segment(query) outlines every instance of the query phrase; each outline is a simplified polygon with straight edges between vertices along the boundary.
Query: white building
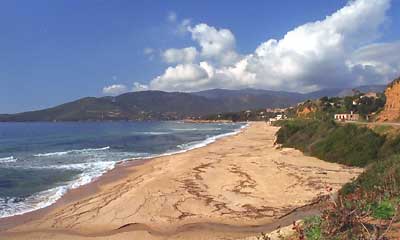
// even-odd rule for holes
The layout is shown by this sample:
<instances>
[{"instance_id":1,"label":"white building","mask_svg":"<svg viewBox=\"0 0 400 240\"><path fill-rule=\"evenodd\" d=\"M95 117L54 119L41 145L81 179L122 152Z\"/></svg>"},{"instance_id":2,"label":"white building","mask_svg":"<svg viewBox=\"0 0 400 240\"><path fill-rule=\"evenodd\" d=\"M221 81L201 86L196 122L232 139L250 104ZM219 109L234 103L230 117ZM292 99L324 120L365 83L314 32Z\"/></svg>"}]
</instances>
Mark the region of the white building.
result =
<instances>
[{"instance_id":1,"label":"white building","mask_svg":"<svg viewBox=\"0 0 400 240\"><path fill-rule=\"evenodd\" d=\"M359 114L355 114L352 112L349 114L336 114L334 115L334 119L338 121L358 121L359 119Z\"/></svg>"}]
</instances>

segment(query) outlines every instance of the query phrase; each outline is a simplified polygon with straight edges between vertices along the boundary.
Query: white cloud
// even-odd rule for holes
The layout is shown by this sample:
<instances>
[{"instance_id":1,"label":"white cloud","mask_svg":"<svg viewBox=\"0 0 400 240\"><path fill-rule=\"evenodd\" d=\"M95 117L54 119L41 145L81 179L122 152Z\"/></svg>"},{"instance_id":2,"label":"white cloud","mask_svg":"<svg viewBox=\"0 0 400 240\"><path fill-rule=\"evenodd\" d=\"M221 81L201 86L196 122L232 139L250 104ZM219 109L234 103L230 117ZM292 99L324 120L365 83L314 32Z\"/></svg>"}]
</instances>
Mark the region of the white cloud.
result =
<instances>
[{"instance_id":1,"label":"white cloud","mask_svg":"<svg viewBox=\"0 0 400 240\"><path fill-rule=\"evenodd\" d=\"M150 89L160 89L168 91L174 91L176 90L187 91L201 87L203 85L208 86L210 83L210 78L207 72L204 68L199 65L195 64L180 64L175 67L168 67L164 74L154 79L150 84Z\"/></svg>"},{"instance_id":2,"label":"white cloud","mask_svg":"<svg viewBox=\"0 0 400 240\"><path fill-rule=\"evenodd\" d=\"M384 43L372 44L359 49L353 53L350 60L348 64L353 67L357 65L360 65L364 67L372 67L378 72L382 75L388 75L399 74L400 64L400 41L390 43Z\"/></svg>"},{"instance_id":3,"label":"white cloud","mask_svg":"<svg viewBox=\"0 0 400 240\"><path fill-rule=\"evenodd\" d=\"M177 25L176 29L176 33L180 34L181 35L185 34L186 32L187 34L188 29L189 25L190 27L191 21L190 19L184 19Z\"/></svg>"},{"instance_id":4,"label":"white cloud","mask_svg":"<svg viewBox=\"0 0 400 240\"><path fill-rule=\"evenodd\" d=\"M107 86L103 88L103 93L107 95L118 95L124 93L128 91L128 89L125 85L121 84L115 84L113 85Z\"/></svg>"},{"instance_id":5,"label":"white cloud","mask_svg":"<svg viewBox=\"0 0 400 240\"><path fill-rule=\"evenodd\" d=\"M143 52L146 56L147 55L154 53L154 49L152 48L148 48L148 47L144 49Z\"/></svg>"},{"instance_id":6,"label":"white cloud","mask_svg":"<svg viewBox=\"0 0 400 240\"><path fill-rule=\"evenodd\" d=\"M192 34L192 39L198 43L201 49L199 58L204 62L197 64L180 64L175 67L170 67L161 75L155 78L149 85L153 88L168 90L181 90L185 91L219 87L232 88L255 87L269 89L279 89L301 91L310 91L325 87L350 86L360 84L376 83L377 80L383 81L400 72L398 52L399 43L387 44L372 44L380 37L380 27L386 19L385 13L390 6L390 0L355 0L323 20L304 24L290 31L281 39L269 39L258 46L254 52L245 56L241 56L235 52L235 37L229 29L218 29L203 23L186 29Z\"/></svg>"},{"instance_id":7,"label":"white cloud","mask_svg":"<svg viewBox=\"0 0 400 240\"><path fill-rule=\"evenodd\" d=\"M347 61L347 65L352 71L357 78L358 84L364 84L369 82L382 83L387 82L392 80L400 75L400 55L395 53L400 53L400 41L390 43L383 43L371 44L361 48L352 53L351 58Z\"/></svg>"},{"instance_id":8,"label":"white cloud","mask_svg":"<svg viewBox=\"0 0 400 240\"><path fill-rule=\"evenodd\" d=\"M134 82L132 91L144 91L149 90L149 87L147 85L139 83L140 82Z\"/></svg>"},{"instance_id":9,"label":"white cloud","mask_svg":"<svg viewBox=\"0 0 400 240\"><path fill-rule=\"evenodd\" d=\"M143 54L148 57L149 60L153 60L154 58L154 56L155 50L152 48L147 47L143 49Z\"/></svg>"},{"instance_id":10,"label":"white cloud","mask_svg":"<svg viewBox=\"0 0 400 240\"><path fill-rule=\"evenodd\" d=\"M168 49L162 53L162 57L165 62L170 63L192 63L196 58L198 54L196 48L192 47L186 47L188 48L176 49L174 48Z\"/></svg>"},{"instance_id":11,"label":"white cloud","mask_svg":"<svg viewBox=\"0 0 400 240\"><path fill-rule=\"evenodd\" d=\"M264 87L271 88L281 88L284 86L288 89L292 90L299 89L305 91L310 90L314 90L320 87L333 87L343 85L351 85L355 77L352 72L346 65L346 60L351 52L358 48L361 44L373 41L379 33L379 27L383 22L385 18L385 12L389 5L389 1L385 0L368 1L366 0L358 0L351 3L330 16L326 17L323 21L319 21L302 25L287 33L282 40L278 40L272 39L262 43L248 59L249 66L247 70L255 74L259 80L258 84Z\"/></svg>"},{"instance_id":12,"label":"white cloud","mask_svg":"<svg viewBox=\"0 0 400 240\"><path fill-rule=\"evenodd\" d=\"M172 12L169 12L167 16L167 20L170 22L176 22L177 20L177 14L175 12L171 11Z\"/></svg>"},{"instance_id":13,"label":"white cloud","mask_svg":"<svg viewBox=\"0 0 400 240\"><path fill-rule=\"evenodd\" d=\"M216 61L224 65L233 63L238 59L238 55L235 50L235 46L236 42L235 38L231 31L227 29L217 29L204 23L202 23L192 27L188 25L188 30L191 34L193 40L194 40L200 45L201 49L201 53L202 57L211 59Z\"/></svg>"}]
</instances>

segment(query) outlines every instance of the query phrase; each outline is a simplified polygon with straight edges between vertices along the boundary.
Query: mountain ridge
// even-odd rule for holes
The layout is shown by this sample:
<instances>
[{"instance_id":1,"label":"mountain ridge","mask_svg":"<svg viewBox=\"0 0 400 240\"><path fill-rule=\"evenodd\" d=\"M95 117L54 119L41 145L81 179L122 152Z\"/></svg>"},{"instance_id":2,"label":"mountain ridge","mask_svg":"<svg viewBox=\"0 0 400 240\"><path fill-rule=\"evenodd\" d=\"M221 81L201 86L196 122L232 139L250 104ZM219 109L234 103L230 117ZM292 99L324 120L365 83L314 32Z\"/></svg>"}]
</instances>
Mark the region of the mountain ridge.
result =
<instances>
[{"instance_id":1,"label":"mountain ridge","mask_svg":"<svg viewBox=\"0 0 400 240\"><path fill-rule=\"evenodd\" d=\"M326 96L336 96L352 90L347 88L325 89L309 93L301 93L248 88L239 90L219 89L213 89L195 92L167 92L154 90L125 93L117 96L91 97L86 97L56 106L40 110L11 114L0 114L0 122L48 121L101 121L124 120L177 120L190 117L198 117L210 114L225 112L232 112L250 109L275 108L288 107L308 99L314 99ZM373 85L369 86L361 86L360 88L367 90L372 89L383 91L386 86L382 85Z\"/></svg>"}]
</instances>

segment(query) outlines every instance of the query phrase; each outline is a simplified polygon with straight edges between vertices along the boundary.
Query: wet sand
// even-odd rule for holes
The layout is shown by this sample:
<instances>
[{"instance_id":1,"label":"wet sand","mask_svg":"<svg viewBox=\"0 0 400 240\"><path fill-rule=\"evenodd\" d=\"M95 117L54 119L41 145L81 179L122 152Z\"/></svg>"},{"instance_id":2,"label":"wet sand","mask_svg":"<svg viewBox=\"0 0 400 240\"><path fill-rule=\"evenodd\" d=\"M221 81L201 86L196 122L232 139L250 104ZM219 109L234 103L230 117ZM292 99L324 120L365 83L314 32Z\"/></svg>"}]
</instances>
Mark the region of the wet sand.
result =
<instances>
[{"instance_id":1,"label":"wet sand","mask_svg":"<svg viewBox=\"0 0 400 240\"><path fill-rule=\"evenodd\" d=\"M240 134L224 138L205 147L174 155L156 158L139 165L134 163L118 167L91 184L70 192L56 204L49 208L29 214L0 220L0 239L168 239L237 239L273 230L277 227L290 224L294 220L317 212L316 208L311 206L322 196L326 194L327 187L331 187L335 190L361 173L362 169L348 167L322 161L312 157L305 156L299 151L292 149L277 149L274 145L274 135L278 128L269 126L264 122L253 123Z\"/></svg>"}]
</instances>

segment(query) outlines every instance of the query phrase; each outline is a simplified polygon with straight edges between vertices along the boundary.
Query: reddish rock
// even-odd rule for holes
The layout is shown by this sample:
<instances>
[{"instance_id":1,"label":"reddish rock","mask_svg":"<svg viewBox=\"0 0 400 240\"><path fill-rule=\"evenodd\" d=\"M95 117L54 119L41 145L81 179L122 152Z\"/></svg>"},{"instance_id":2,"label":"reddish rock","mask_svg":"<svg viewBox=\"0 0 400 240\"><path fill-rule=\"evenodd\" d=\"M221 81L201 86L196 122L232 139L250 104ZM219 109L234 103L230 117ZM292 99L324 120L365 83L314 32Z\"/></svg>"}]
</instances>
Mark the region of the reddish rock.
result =
<instances>
[{"instance_id":1,"label":"reddish rock","mask_svg":"<svg viewBox=\"0 0 400 240\"><path fill-rule=\"evenodd\" d=\"M379 115L377 118L378 123L379 122L392 122L399 121L400 119L400 77L399 77L389 84L385 91L386 98L386 102L384 108L384 109Z\"/></svg>"}]
</instances>

